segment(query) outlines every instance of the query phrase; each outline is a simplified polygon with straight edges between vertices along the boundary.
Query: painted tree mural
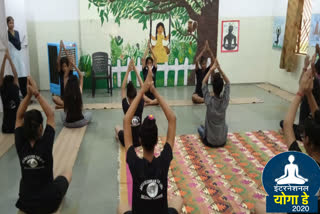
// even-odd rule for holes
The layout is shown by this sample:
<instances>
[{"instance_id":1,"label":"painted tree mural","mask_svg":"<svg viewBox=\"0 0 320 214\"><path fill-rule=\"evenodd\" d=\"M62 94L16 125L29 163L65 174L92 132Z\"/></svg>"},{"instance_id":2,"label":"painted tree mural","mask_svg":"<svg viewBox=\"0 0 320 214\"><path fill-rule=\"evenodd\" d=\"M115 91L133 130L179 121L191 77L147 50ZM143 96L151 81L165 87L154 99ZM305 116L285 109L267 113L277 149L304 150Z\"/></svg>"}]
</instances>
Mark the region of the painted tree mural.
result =
<instances>
[{"instance_id":1,"label":"painted tree mural","mask_svg":"<svg viewBox=\"0 0 320 214\"><path fill-rule=\"evenodd\" d=\"M109 21L109 16L112 15L115 17L115 22L120 25L121 19L135 19L142 24L142 29L147 29L150 21L150 15L153 20L160 19L167 20L171 15L172 25L172 29L171 33L172 37L179 39L180 41L184 41L197 43L198 47L197 52L198 53L208 39L211 49L216 57L217 51L218 25L219 11L219 0L88 0L89 2L88 8L95 6L103 24L105 21Z\"/></svg>"}]
</instances>

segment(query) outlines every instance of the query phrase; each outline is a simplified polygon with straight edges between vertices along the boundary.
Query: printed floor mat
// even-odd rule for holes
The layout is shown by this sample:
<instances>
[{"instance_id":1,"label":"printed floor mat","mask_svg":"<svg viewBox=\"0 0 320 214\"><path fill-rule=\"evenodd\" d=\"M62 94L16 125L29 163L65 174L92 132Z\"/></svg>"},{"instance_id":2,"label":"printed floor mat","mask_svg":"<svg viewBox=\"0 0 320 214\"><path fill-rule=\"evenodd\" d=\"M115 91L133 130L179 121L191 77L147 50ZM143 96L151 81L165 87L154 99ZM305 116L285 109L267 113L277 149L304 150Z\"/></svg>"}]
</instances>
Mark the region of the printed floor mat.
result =
<instances>
[{"instance_id":1,"label":"printed floor mat","mask_svg":"<svg viewBox=\"0 0 320 214\"><path fill-rule=\"evenodd\" d=\"M203 145L198 135L184 135L176 137L176 140L173 152L174 158L171 163L168 178L168 195L182 196L184 202L183 213L250 213L254 208L256 202L265 200L265 192L261 180L262 172L264 167L271 158L280 153L287 151L287 147L284 143L283 135L275 131L259 131L255 132L235 133L228 133L228 143L222 148L210 148ZM121 146L119 155L120 161L119 177L120 189L120 199L122 203L132 203L132 180L130 172L125 160L125 149ZM158 156L165 142L165 138L159 138L159 142L155 151L155 155ZM142 148L136 148L137 155L142 157Z\"/></svg>"}]
</instances>

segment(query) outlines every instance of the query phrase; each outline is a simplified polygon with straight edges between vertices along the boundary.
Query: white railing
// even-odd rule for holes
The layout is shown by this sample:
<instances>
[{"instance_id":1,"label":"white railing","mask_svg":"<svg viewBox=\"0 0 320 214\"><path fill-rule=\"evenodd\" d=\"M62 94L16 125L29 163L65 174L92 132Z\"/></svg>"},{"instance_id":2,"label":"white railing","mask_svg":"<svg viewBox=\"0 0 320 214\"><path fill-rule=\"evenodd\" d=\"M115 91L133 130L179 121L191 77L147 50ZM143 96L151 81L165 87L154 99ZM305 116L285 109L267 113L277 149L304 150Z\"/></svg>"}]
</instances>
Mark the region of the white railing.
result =
<instances>
[{"instance_id":1,"label":"white railing","mask_svg":"<svg viewBox=\"0 0 320 214\"><path fill-rule=\"evenodd\" d=\"M177 57L175 60L175 64L173 65L168 65L168 63L158 65L157 71L163 71L164 73L164 86L168 86L168 72L171 71L175 71L174 84L176 86L177 86L178 80L178 71L183 70L184 72L184 85L187 85L188 79L188 70L193 70L195 67L195 65L189 65L189 61L188 58L185 59L184 64L179 64ZM121 87L121 73L127 71L127 66L121 66L121 63L119 59L117 61L117 66L112 67L112 74L116 73L117 75L118 82L117 83L118 87ZM138 71L142 71L141 58L138 58L136 68L137 66ZM127 61L127 65L129 64L130 60L128 57ZM129 75L128 79L131 80L131 75ZM138 85L139 86L138 80L136 81Z\"/></svg>"}]
</instances>

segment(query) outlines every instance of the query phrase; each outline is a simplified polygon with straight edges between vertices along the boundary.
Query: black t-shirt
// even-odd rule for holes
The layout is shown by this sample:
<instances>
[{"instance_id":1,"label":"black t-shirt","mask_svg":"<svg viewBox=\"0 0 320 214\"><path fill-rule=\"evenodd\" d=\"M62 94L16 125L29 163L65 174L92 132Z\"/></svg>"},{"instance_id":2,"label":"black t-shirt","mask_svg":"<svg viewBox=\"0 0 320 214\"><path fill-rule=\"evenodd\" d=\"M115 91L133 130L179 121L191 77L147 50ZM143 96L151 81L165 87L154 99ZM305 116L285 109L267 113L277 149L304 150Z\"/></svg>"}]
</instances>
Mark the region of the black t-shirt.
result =
<instances>
[{"instance_id":1,"label":"black t-shirt","mask_svg":"<svg viewBox=\"0 0 320 214\"><path fill-rule=\"evenodd\" d=\"M19 88L17 85L13 84L5 88L4 87L0 87L0 92L3 105L3 116L2 131L5 133L13 133L14 131L15 126L17 109L18 109L20 102L19 92Z\"/></svg>"},{"instance_id":2,"label":"black t-shirt","mask_svg":"<svg viewBox=\"0 0 320 214\"><path fill-rule=\"evenodd\" d=\"M298 143L295 141L294 141L289 148L289 151L293 151L302 152L300 148L299 147ZM318 198L318 213L320 213L320 198ZM320 168L320 163L318 162L317 162L319 166Z\"/></svg>"},{"instance_id":3,"label":"black t-shirt","mask_svg":"<svg viewBox=\"0 0 320 214\"><path fill-rule=\"evenodd\" d=\"M139 135L142 121L142 117L144 106L144 101L142 98L137 108L131 123L132 131L133 142L134 146L136 146L140 145L139 140ZM130 105L125 97L122 101L122 106L124 114L127 112L130 106Z\"/></svg>"},{"instance_id":4,"label":"black t-shirt","mask_svg":"<svg viewBox=\"0 0 320 214\"><path fill-rule=\"evenodd\" d=\"M168 183L168 172L171 160L173 159L172 149L170 145L166 143L163 150L158 158L154 158L151 163L145 159L140 159L137 155L132 145L127 152L127 162L129 166L133 181L132 204L132 213L135 214L164 214L168 213L167 189Z\"/></svg>"},{"instance_id":5,"label":"black t-shirt","mask_svg":"<svg viewBox=\"0 0 320 214\"><path fill-rule=\"evenodd\" d=\"M201 97L203 97L202 88L202 82L204 78L210 69L210 67L208 67L204 72L201 68L196 71L196 88L195 93L199 95Z\"/></svg>"},{"instance_id":6,"label":"black t-shirt","mask_svg":"<svg viewBox=\"0 0 320 214\"><path fill-rule=\"evenodd\" d=\"M23 127L15 128L15 142L17 153L18 153L21 170L22 177L20 182L19 201L25 204L24 201L30 201L30 198L37 200L39 196L44 190L47 185L53 182L53 157L52 153L55 134L55 130L49 125L47 125L43 135L35 144L33 148L28 141L24 136L24 131Z\"/></svg>"},{"instance_id":7,"label":"black t-shirt","mask_svg":"<svg viewBox=\"0 0 320 214\"><path fill-rule=\"evenodd\" d=\"M153 76L154 85L156 88L156 79L157 67L153 66L152 70ZM148 67L144 67L143 70L142 69L144 81L146 80L148 73Z\"/></svg>"}]
</instances>

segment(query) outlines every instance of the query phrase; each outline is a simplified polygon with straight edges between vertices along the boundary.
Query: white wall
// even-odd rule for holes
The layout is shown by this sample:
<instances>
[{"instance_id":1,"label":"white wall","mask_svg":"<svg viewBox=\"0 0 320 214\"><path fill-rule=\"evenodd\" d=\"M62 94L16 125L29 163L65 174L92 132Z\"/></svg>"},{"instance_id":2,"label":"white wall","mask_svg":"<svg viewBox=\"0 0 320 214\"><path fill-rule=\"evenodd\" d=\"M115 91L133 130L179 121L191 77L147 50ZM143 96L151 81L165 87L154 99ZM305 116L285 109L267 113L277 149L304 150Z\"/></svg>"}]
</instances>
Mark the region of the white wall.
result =
<instances>
[{"instance_id":1,"label":"white wall","mask_svg":"<svg viewBox=\"0 0 320 214\"><path fill-rule=\"evenodd\" d=\"M58 42L61 40L76 42L81 47L80 41L79 20L79 0L48 0L44 1L40 0L29 0L25 7L27 18L28 33L30 46L30 60L32 61L31 68L31 74L36 77L37 83L38 81L41 90L49 90L49 70L48 66L47 43L50 42Z\"/></svg>"},{"instance_id":2,"label":"white wall","mask_svg":"<svg viewBox=\"0 0 320 214\"><path fill-rule=\"evenodd\" d=\"M281 50L272 49L270 44L271 54L271 59L270 63L271 67L269 72L267 74L267 81L281 88L294 93L298 90L298 83L302 70L304 64L304 60L305 56L303 55L297 55L297 64L296 69L292 72L288 72L285 70L279 68L280 66ZM284 0L280 1L278 0L274 0L273 16L286 16L288 0ZM312 0L312 9L313 13L320 13L320 0ZM314 48L310 46L309 51L310 56L314 52Z\"/></svg>"},{"instance_id":3,"label":"white wall","mask_svg":"<svg viewBox=\"0 0 320 214\"><path fill-rule=\"evenodd\" d=\"M273 0L220 0L219 5L219 10L220 8L219 15L221 17L258 17L271 16L273 7Z\"/></svg>"},{"instance_id":4,"label":"white wall","mask_svg":"<svg viewBox=\"0 0 320 214\"><path fill-rule=\"evenodd\" d=\"M272 20L273 2L264 0L220 0L219 11L220 18L218 27L219 31L218 36L219 39L217 48L218 57L226 73L230 76L232 83L263 82L266 80L267 73L270 69L270 48L272 44ZM81 39L82 49L84 54L91 54L94 52L102 50L110 53L110 34L114 36L119 35L124 38L124 43L130 42L133 43L149 39L148 38L149 31L143 31L140 23L136 20L121 20L121 27L114 23L114 18L109 16L109 22L105 22L102 27L97 11L96 7L92 6L88 11L88 2L83 0L80 4L81 34ZM233 20L240 20L240 51L237 53L220 53L221 35L221 20Z\"/></svg>"},{"instance_id":5,"label":"white wall","mask_svg":"<svg viewBox=\"0 0 320 214\"><path fill-rule=\"evenodd\" d=\"M295 91L297 86L296 82L300 76L299 72L288 73L279 69L281 51L272 49L272 30L273 16L286 16L287 0L220 0L220 16L218 50L218 56L226 71L233 83L260 82L268 81L273 84L280 86L289 91ZM61 39L77 42L80 48L79 52L83 54L91 54L96 51L105 51L110 52L110 39L109 34L119 35L130 34L139 41L144 38L138 33L132 33L134 31L136 20L128 21L122 21L121 27L114 23L112 18L101 27L99 16L94 6L88 11L88 0L47 0L45 5L41 0L28 0L28 4L24 4L28 23L28 29L32 74L38 77L38 81L41 89L49 89L49 80L47 50L46 46L47 42L57 42ZM237 53L220 53L220 42L221 20L240 19L240 51ZM314 13L320 13L320 1L313 0L313 9ZM301 69L299 64L297 70Z\"/></svg>"}]
</instances>

